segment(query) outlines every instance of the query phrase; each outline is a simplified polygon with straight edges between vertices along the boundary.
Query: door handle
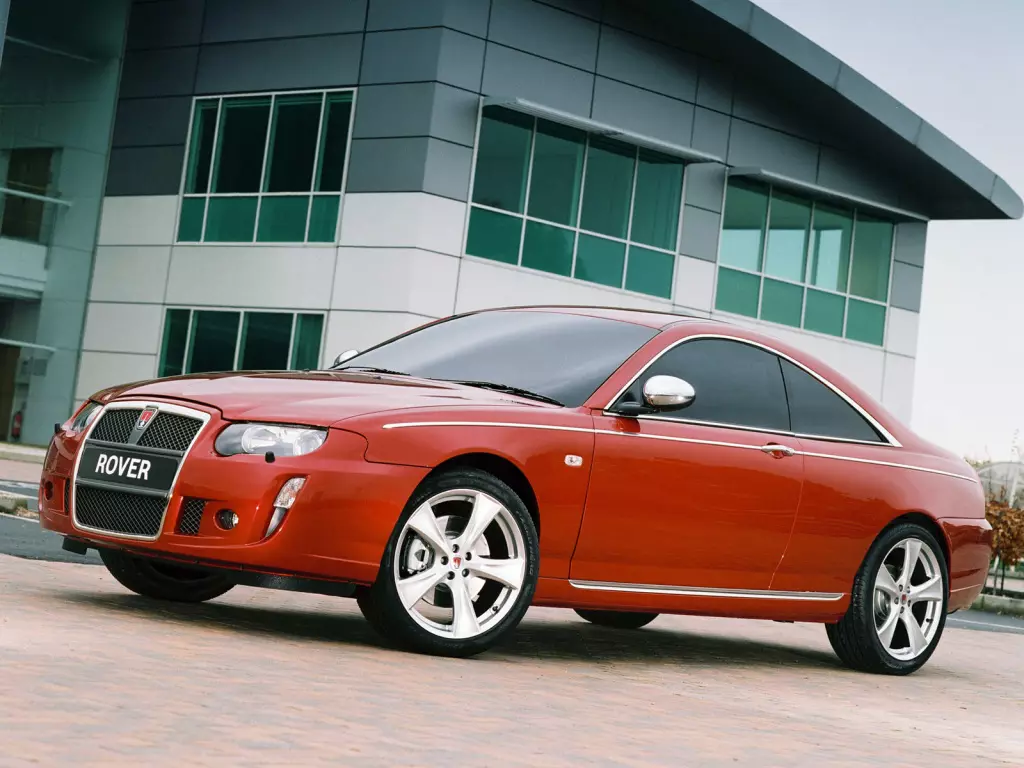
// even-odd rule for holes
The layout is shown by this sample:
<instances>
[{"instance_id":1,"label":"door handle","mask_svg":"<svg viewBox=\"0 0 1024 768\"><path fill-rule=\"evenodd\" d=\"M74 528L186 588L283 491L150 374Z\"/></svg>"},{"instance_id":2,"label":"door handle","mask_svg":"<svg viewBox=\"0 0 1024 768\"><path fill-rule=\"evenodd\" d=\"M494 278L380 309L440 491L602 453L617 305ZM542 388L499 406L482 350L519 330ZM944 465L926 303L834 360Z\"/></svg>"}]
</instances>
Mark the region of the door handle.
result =
<instances>
[{"instance_id":1,"label":"door handle","mask_svg":"<svg viewBox=\"0 0 1024 768\"><path fill-rule=\"evenodd\" d=\"M796 454L796 450L784 445L771 443L765 445L760 448L761 451L776 458L790 457Z\"/></svg>"}]
</instances>

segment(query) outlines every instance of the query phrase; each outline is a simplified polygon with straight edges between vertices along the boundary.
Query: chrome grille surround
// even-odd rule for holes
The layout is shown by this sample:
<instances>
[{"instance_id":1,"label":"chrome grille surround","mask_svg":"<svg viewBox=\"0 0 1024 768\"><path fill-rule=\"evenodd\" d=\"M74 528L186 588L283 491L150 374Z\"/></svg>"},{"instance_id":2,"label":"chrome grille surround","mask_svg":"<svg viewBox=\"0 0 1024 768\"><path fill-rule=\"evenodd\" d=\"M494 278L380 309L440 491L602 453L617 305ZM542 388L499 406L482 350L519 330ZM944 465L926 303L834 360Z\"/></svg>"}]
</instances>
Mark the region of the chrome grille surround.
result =
<instances>
[{"instance_id":1,"label":"chrome grille surround","mask_svg":"<svg viewBox=\"0 0 1024 768\"><path fill-rule=\"evenodd\" d=\"M211 419L211 414L200 410L166 402L145 400L127 400L108 403L86 432L76 456L70 484L71 488L70 499L73 525L77 529L115 538L142 541L155 541L163 530L170 505L170 501L174 494L181 471L193 446ZM160 415L169 414L200 421L200 425L192 438L183 450L173 452L179 459L179 465L170 489L163 499L159 522L153 534L128 533L90 526L79 520L78 512L78 481L79 467L85 446L91 441L115 442L130 447L134 447L128 442L133 430L129 431L123 440L103 440L107 436L116 437L122 436L125 423L133 428L141 412L149 407L157 410L152 422L142 434L143 437L155 424ZM102 431L96 435L99 426L110 415L110 424L119 426L120 432ZM128 487L121 494L145 500L155 497L134 493ZM153 446L139 445L142 450L156 450Z\"/></svg>"}]
</instances>

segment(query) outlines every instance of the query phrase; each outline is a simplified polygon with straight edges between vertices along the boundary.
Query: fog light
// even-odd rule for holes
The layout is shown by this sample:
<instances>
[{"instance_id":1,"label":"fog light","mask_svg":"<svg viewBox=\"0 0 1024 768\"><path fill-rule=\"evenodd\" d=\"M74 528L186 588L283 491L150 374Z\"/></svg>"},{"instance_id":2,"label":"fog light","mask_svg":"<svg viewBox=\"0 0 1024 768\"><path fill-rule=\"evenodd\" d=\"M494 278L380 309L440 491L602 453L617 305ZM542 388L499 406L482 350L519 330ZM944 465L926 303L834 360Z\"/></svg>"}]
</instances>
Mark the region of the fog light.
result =
<instances>
[{"instance_id":1,"label":"fog light","mask_svg":"<svg viewBox=\"0 0 1024 768\"><path fill-rule=\"evenodd\" d=\"M280 526L284 519L287 512L294 503L299 492L305 484L305 478L292 478L283 485L274 502L274 510L266 531L265 537L272 535Z\"/></svg>"},{"instance_id":2,"label":"fog light","mask_svg":"<svg viewBox=\"0 0 1024 768\"><path fill-rule=\"evenodd\" d=\"M44 494L46 500L51 500L53 496L53 485L52 481L46 481L43 488Z\"/></svg>"},{"instance_id":3,"label":"fog light","mask_svg":"<svg viewBox=\"0 0 1024 768\"><path fill-rule=\"evenodd\" d=\"M215 519L218 526L225 530L230 530L237 526L239 520L238 516L233 510L227 509L221 509L215 514Z\"/></svg>"}]
</instances>

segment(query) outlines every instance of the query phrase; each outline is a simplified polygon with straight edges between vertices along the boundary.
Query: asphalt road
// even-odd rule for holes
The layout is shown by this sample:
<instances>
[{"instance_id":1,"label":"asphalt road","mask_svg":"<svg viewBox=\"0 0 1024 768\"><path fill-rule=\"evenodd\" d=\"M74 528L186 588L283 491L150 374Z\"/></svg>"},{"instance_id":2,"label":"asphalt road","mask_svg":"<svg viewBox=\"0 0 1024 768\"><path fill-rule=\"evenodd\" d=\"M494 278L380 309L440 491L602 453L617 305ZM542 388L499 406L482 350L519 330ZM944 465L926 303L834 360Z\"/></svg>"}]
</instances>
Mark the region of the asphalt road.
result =
<instances>
[{"instance_id":1,"label":"asphalt road","mask_svg":"<svg viewBox=\"0 0 1024 768\"><path fill-rule=\"evenodd\" d=\"M59 536L41 528L36 521L8 516L0 514L0 553L35 560L76 563L101 564L97 554L92 550L84 557L64 551L61 547L61 540ZM974 611L962 611L949 617L947 621L948 626L981 631L1002 632L1024 634L1024 619L996 614Z\"/></svg>"}]
</instances>

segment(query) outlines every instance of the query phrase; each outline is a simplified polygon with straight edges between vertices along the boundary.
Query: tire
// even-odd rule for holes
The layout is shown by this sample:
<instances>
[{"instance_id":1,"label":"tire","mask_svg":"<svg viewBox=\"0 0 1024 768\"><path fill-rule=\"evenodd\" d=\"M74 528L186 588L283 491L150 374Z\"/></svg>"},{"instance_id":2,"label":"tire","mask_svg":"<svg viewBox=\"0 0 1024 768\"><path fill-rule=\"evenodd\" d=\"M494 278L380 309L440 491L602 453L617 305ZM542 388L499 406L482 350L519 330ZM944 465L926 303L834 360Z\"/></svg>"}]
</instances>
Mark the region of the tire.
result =
<instances>
[{"instance_id":1,"label":"tire","mask_svg":"<svg viewBox=\"0 0 1024 768\"><path fill-rule=\"evenodd\" d=\"M138 594L153 599L189 603L205 602L225 594L235 585L223 575L134 556L120 551L100 549L99 553L102 561L108 570L121 585Z\"/></svg>"},{"instance_id":2,"label":"tire","mask_svg":"<svg viewBox=\"0 0 1024 768\"><path fill-rule=\"evenodd\" d=\"M522 499L505 483L483 471L467 468L448 471L427 479L410 498L385 549L376 583L356 596L359 607L373 628L386 640L406 650L439 656L466 657L486 651L517 626L533 599L538 574L539 544L535 525ZM422 598L415 598L422 584L426 586ZM480 521L491 520L477 532ZM494 574L500 574L506 581L494 580Z\"/></svg>"},{"instance_id":3,"label":"tire","mask_svg":"<svg viewBox=\"0 0 1024 768\"><path fill-rule=\"evenodd\" d=\"M598 610L574 610L578 615L589 622L600 626L621 629L639 629L653 621L660 614L654 613L626 612Z\"/></svg>"},{"instance_id":4,"label":"tire","mask_svg":"<svg viewBox=\"0 0 1024 768\"><path fill-rule=\"evenodd\" d=\"M883 532L873 544L855 578L849 608L840 622L826 625L827 636L837 656L848 667L863 672L892 675L907 675L919 669L928 661L938 644L945 624L949 584L948 568L943 549L930 531L915 523L898 523ZM908 542L911 549L919 544L921 548L908 585L904 576ZM879 587L883 562L894 583ZM916 623L922 632L912 634L911 621ZM938 584L932 583L936 574L942 579Z\"/></svg>"}]
</instances>

